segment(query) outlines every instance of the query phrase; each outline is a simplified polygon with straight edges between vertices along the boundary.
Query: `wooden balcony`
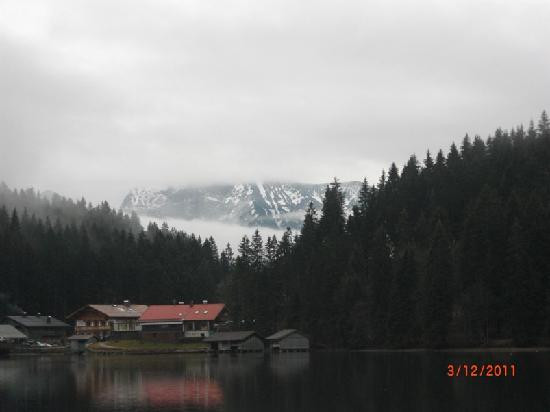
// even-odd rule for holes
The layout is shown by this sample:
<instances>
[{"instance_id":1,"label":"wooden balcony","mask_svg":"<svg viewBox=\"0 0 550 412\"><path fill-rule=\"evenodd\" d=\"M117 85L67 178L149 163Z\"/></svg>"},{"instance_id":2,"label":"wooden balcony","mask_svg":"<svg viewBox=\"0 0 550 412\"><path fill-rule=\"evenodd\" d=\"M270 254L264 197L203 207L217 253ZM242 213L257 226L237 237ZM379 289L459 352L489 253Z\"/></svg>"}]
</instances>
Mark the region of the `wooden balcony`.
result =
<instances>
[{"instance_id":1,"label":"wooden balcony","mask_svg":"<svg viewBox=\"0 0 550 412\"><path fill-rule=\"evenodd\" d=\"M75 328L75 332L78 333L84 334L88 333L105 332L111 331L111 329L109 325L104 325L106 326L76 326Z\"/></svg>"}]
</instances>

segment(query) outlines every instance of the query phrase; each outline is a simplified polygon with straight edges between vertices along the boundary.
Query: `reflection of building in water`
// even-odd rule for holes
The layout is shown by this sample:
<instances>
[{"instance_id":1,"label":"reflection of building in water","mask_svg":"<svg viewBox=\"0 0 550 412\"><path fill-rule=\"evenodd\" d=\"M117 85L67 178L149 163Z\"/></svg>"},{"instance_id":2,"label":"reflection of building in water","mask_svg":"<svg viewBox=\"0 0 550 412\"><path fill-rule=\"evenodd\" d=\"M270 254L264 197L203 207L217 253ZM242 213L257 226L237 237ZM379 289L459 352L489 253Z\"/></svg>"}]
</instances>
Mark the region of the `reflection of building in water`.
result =
<instances>
[{"instance_id":1,"label":"reflection of building in water","mask_svg":"<svg viewBox=\"0 0 550 412\"><path fill-rule=\"evenodd\" d=\"M139 409L146 405L159 409L163 406L170 407L181 407L185 406L202 409L220 406L223 402L223 391L218 381L210 375L210 360L209 356L201 357L168 356L164 357L149 356L145 357L85 357L76 358L72 365L78 397L91 399L92 404L101 409L110 410L123 408L127 410Z\"/></svg>"},{"instance_id":2,"label":"reflection of building in water","mask_svg":"<svg viewBox=\"0 0 550 412\"><path fill-rule=\"evenodd\" d=\"M307 352L301 352L291 353L288 352L284 353L273 354L269 361L270 368L275 376L285 377L303 372L309 367L310 359L310 354Z\"/></svg>"},{"instance_id":3,"label":"reflection of building in water","mask_svg":"<svg viewBox=\"0 0 550 412\"><path fill-rule=\"evenodd\" d=\"M141 393L141 371L137 367L134 371L129 366L128 361L121 359L111 359L100 357L73 357L71 367L73 374L77 393L80 398L89 398L93 404L111 409L113 405L123 405L129 407L138 406L143 400Z\"/></svg>"},{"instance_id":4,"label":"reflection of building in water","mask_svg":"<svg viewBox=\"0 0 550 412\"><path fill-rule=\"evenodd\" d=\"M167 406L199 406L203 408L209 408L223 405L223 392L218 382L212 379L199 377L193 378L186 378L172 379L164 377L153 378L144 379L143 384L145 397L149 405L154 407Z\"/></svg>"}]
</instances>

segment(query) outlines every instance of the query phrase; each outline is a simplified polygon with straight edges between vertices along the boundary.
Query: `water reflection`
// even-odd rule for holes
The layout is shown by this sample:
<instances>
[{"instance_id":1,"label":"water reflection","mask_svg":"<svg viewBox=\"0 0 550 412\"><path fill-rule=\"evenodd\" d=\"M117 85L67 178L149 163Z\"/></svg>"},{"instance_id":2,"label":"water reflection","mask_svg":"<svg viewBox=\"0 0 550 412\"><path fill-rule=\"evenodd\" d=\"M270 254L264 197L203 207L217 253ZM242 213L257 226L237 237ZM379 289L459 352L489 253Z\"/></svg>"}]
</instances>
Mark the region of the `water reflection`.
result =
<instances>
[{"instance_id":1,"label":"water reflection","mask_svg":"<svg viewBox=\"0 0 550 412\"><path fill-rule=\"evenodd\" d=\"M367 352L363 353L293 353L268 356L252 354L233 356L192 355L79 357L56 356L23 357L0 360L0 411L18 412L109 411L163 412L174 411L313 411L317 412L340 411L537 411L550 410L550 356L549 352L516 354L500 353ZM452 362L503 363L517 363L518 371L516 378L449 378L445 376L446 364Z\"/></svg>"},{"instance_id":2,"label":"water reflection","mask_svg":"<svg viewBox=\"0 0 550 412\"><path fill-rule=\"evenodd\" d=\"M151 406L157 407L180 406L183 410L186 405L190 405L207 409L221 406L223 403L223 393L219 384L215 381L211 379L189 379L185 378L180 380L160 379L145 380L143 387L143 391L147 403Z\"/></svg>"},{"instance_id":3,"label":"water reflection","mask_svg":"<svg viewBox=\"0 0 550 412\"><path fill-rule=\"evenodd\" d=\"M71 365L78 395L91 400L91 405L99 410L119 409L124 410L206 410L217 409L223 405L223 391L218 381L210 375L211 367L211 358L203 356L167 356L161 357L148 356L144 357L78 357Z\"/></svg>"}]
</instances>

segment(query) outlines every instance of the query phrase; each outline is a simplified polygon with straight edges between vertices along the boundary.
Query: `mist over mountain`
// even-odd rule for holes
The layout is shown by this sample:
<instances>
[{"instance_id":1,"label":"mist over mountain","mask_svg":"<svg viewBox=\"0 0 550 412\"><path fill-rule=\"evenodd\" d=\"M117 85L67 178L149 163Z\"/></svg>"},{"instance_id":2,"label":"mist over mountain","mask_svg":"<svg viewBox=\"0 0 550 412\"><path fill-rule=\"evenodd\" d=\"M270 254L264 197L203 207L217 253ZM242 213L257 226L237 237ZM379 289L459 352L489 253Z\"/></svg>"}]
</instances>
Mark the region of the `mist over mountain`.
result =
<instances>
[{"instance_id":1,"label":"mist over mountain","mask_svg":"<svg viewBox=\"0 0 550 412\"><path fill-rule=\"evenodd\" d=\"M168 188L163 190L143 189L136 188L129 192L123 201L121 207L125 212L134 212L155 218L217 221L245 226L256 226L280 229L286 228L299 229L303 222L303 217L308 206L311 202L316 209L320 209L327 184L282 183L273 182L271 183L249 183L173 188ZM340 183L345 196L344 211L349 215L358 198L361 182L352 181Z\"/></svg>"}]
</instances>

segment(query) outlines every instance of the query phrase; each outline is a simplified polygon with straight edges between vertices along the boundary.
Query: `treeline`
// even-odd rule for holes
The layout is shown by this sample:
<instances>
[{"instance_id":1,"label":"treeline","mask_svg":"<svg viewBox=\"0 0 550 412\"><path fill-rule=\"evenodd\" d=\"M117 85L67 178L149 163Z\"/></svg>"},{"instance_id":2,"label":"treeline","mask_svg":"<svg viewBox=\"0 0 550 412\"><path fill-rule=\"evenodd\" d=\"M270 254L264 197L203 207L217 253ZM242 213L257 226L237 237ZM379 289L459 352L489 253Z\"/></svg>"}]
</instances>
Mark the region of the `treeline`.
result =
<instances>
[{"instance_id":1,"label":"treeline","mask_svg":"<svg viewBox=\"0 0 550 412\"><path fill-rule=\"evenodd\" d=\"M293 237L288 231L280 242L271 237L264 243L258 232L250 240L244 236L235 260L229 248L221 254L230 274L222 286L235 324L244 329L253 328L265 333L285 327L297 327L309 334L315 342L334 347L403 347L494 344L498 340L507 340L519 345L536 343L550 335L550 123L544 111L536 128L532 121L527 131L521 126L509 131L499 129L485 141L477 136L473 140L466 136L458 148L454 143L446 155L441 150L434 157L428 152L421 164L413 155L400 171L394 163L375 186L363 183L359 203L348 218L343 211L344 198L337 181L327 187L321 211L308 210L300 233Z\"/></svg>"},{"instance_id":2,"label":"treeline","mask_svg":"<svg viewBox=\"0 0 550 412\"><path fill-rule=\"evenodd\" d=\"M61 318L84 303L115 303L126 299L147 304L208 299L226 301L235 327L268 333L283 327L296 327L310 335L314 343L335 347L403 347L494 344L496 340L512 340L514 344L535 344L550 336L550 123L545 112L537 125L506 131L499 129L487 140L465 137L460 146L452 145L447 153L427 154L421 163L413 155L400 170L394 163L374 186L364 182L358 204L349 217L343 211L344 197L337 181L327 187L321 211L310 206L298 235L287 231L279 241L274 236L264 241L258 231L251 239L244 237L235 255L229 246L219 254L213 238L204 239L152 224L144 231L136 215L127 216L104 203L94 207L83 200L76 202L54 195L48 198L31 190L17 191L0 184L0 316L22 310L33 313L51 314Z\"/></svg>"},{"instance_id":3,"label":"treeline","mask_svg":"<svg viewBox=\"0 0 550 412\"><path fill-rule=\"evenodd\" d=\"M83 200L75 203L60 197L49 200L31 190L11 191L4 185L0 191L0 200L4 202L0 209L0 316L25 311L30 314L43 313L62 318L85 303L118 303L125 299L138 303L171 303L175 300L187 300L214 299L223 274L216 245L212 238L202 240L194 236L152 224L144 232L136 215L128 216L111 208L106 202L94 207Z\"/></svg>"},{"instance_id":4,"label":"treeline","mask_svg":"<svg viewBox=\"0 0 550 412\"><path fill-rule=\"evenodd\" d=\"M89 229L95 226L95 233L102 227L108 230L116 229L128 231L137 234L143 230L138 217L134 212L128 215L119 210L112 209L106 201L94 207L83 198L77 202L53 192L43 193L37 192L32 188L18 190L16 189L11 190L4 182L0 182L0 207L3 206L10 214L15 209L22 215L27 215L34 218L64 226L73 224L82 225Z\"/></svg>"}]
</instances>

